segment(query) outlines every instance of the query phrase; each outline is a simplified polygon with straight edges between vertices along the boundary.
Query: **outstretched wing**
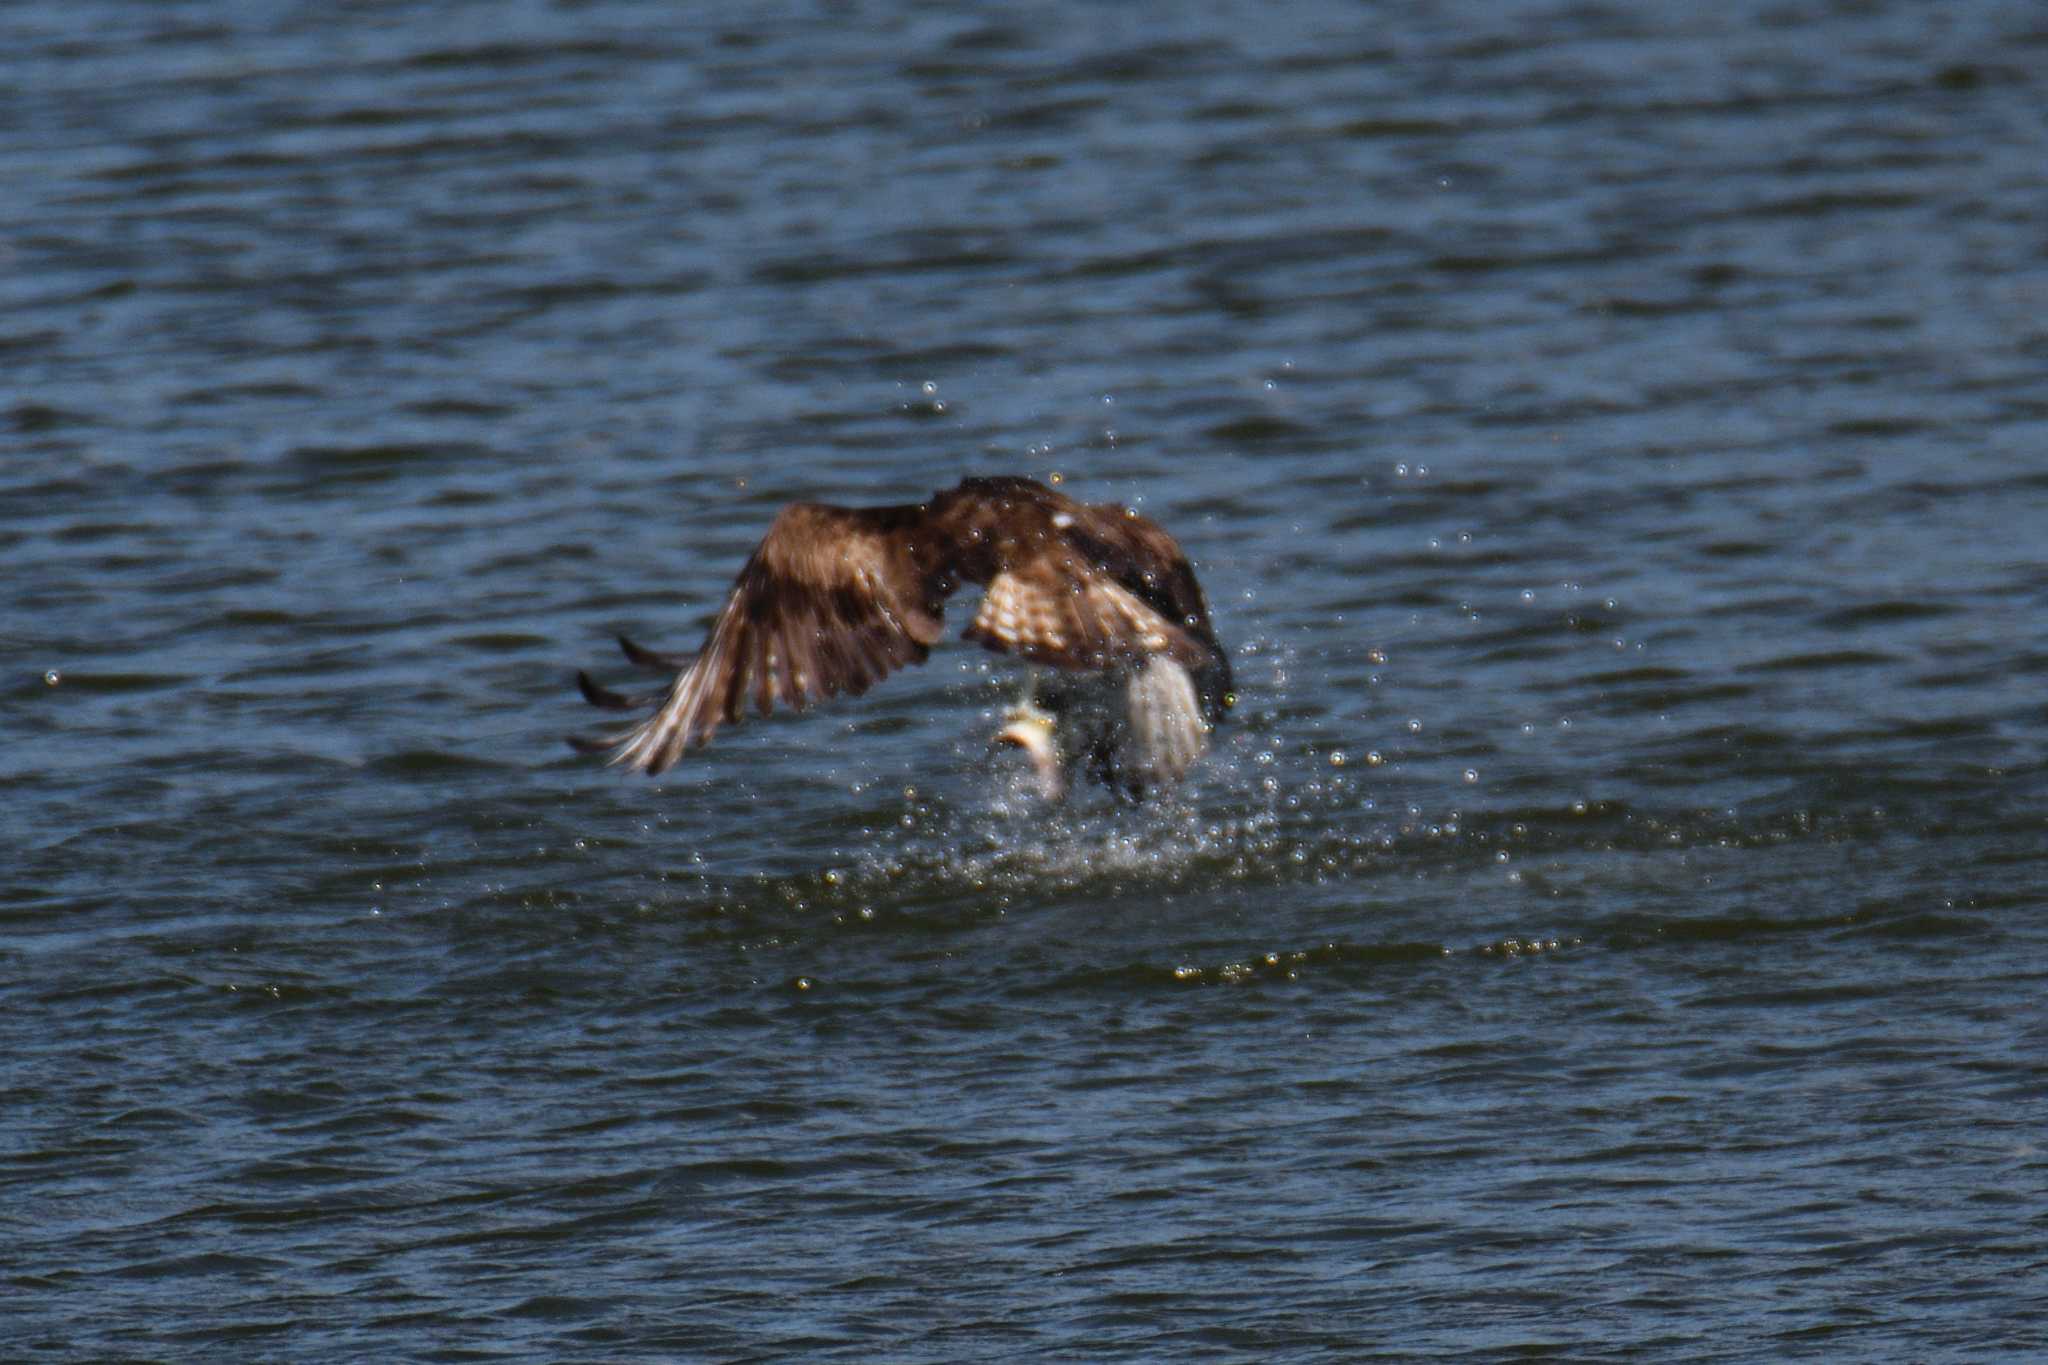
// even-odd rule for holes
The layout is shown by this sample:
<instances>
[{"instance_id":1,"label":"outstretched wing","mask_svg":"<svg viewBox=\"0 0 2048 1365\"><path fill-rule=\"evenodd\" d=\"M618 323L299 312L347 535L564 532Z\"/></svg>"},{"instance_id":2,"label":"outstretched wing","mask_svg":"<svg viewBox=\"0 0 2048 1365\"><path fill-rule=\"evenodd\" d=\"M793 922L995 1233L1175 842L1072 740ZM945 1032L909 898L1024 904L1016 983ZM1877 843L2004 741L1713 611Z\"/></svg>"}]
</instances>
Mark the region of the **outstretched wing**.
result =
<instances>
[{"instance_id":1,"label":"outstretched wing","mask_svg":"<svg viewBox=\"0 0 2048 1365\"><path fill-rule=\"evenodd\" d=\"M688 748L706 743L722 722L737 722L750 697L763 716L778 702L795 709L843 693L858 695L897 667L923 661L940 634L944 593L951 584L938 583L922 562L915 534L926 509L913 507L852 509L800 502L784 509L740 572L698 655L678 672L651 718L627 730L573 744L610 755L610 762L657 774L672 766ZM578 677L586 698L606 707L634 703ZM674 662L625 643L634 662Z\"/></svg>"},{"instance_id":2,"label":"outstretched wing","mask_svg":"<svg viewBox=\"0 0 2048 1365\"><path fill-rule=\"evenodd\" d=\"M860 509L799 502L784 509L740 573L696 658L684 661L620 641L634 663L677 673L648 720L619 732L571 743L654 775L665 770L724 723L737 722L749 697L764 716L779 702L794 709L842 693L858 695L897 667L923 661L939 637L944 599L963 583L986 584L987 595L965 635L995 649L1068 670L1135 669L1147 679L1130 694L1133 720L1156 731L1157 769L1175 776L1191 757L1183 691L1198 690L1202 715L1213 724L1228 704L1229 669L1187 559L1164 529L1118 506L1086 506L1027 478L970 479L917 505ZM599 708L633 709L658 699L622 696L578 674L581 693ZM1148 669L1157 660L1172 661L1172 674Z\"/></svg>"}]
</instances>

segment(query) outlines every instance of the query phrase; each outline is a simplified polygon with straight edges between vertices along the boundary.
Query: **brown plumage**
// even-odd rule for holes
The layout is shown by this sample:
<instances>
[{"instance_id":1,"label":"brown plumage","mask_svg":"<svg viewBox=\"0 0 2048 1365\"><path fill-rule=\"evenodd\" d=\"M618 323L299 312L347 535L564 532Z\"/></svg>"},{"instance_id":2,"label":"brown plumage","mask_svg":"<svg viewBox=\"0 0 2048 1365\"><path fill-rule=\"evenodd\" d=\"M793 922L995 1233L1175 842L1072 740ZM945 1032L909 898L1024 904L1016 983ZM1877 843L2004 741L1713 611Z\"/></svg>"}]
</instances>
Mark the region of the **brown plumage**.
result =
<instances>
[{"instance_id":1,"label":"brown plumage","mask_svg":"<svg viewBox=\"0 0 2048 1365\"><path fill-rule=\"evenodd\" d=\"M945 601L962 584L983 585L986 594L963 636L994 650L1072 673L1097 674L1127 690L1132 753L1127 763L1110 756L1106 734L1087 736L1077 750L1098 778L1139 789L1146 779L1178 778L1231 701L1229 661L1212 633L1206 603L1187 559L1171 536L1150 520L1116 504L1083 504L1028 478L972 478L919 504L864 509L798 502L783 509L741 571L694 659L657 654L620 639L629 661L677 675L659 699L621 697L578 673L578 688L593 705L622 710L659 700L651 717L627 730L571 743L651 774L661 773L752 704L764 716L778 703L797 709L841 693L857 695L900 666L923 662L941 635Z\"/></svg>"}]
</instances>

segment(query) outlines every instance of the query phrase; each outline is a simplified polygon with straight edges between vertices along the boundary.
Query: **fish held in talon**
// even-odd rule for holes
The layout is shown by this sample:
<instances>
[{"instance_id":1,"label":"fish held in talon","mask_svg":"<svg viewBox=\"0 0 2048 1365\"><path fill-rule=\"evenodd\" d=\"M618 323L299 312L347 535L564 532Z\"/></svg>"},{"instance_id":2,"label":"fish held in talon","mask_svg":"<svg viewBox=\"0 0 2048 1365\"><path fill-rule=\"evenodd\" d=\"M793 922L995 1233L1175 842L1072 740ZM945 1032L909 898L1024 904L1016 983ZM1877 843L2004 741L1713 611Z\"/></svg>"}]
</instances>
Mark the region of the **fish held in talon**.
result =
<instances>
[{"instance_id":1,"label":"fish held in talon","mask_svg":"<svg viewBox=\"0 0 2048 1365\"><path fill-rule=\"evenodd\" d=\"M1027 697L1011 707L1005 714L1005 723L992 738L992 746L1014 748L1022 751L1030 765L1029 772L1038 795L1052 801L1063 800L1069 789L1066 772L1068 766L1061 753L1056 717Z\"/></svg>"},{"instance_id":2,"label":"fish held in talon","mask_svg":"<svg viewBox=\"0 0 2048 1365\"><path fill-rule=\"evenodd\" d=\"M627 661L646 670L675 674L665 691L638 698L609 690L579 671L576 686L590 704L607 710L654 708L644 720L626 729L569 741L620 766L659 775L753 706L760 715L864 691L899 667L924 662L942 637L946 600L966 584L983 588L983 598L961 637L1023 661L1029 671L1025 693L990 742L1023 750L1042 795L1061 800L1078 774L1135 800L1181 780L1234 700L1228 657L1212 631L1206 600L1184 551L1164 528L1120 504L1084 504L1027 477L971 478L918 504L858 508L800 501L784 508L740 571L696 656L662 654L619 637Z\"/></svg>"}]
</instances>

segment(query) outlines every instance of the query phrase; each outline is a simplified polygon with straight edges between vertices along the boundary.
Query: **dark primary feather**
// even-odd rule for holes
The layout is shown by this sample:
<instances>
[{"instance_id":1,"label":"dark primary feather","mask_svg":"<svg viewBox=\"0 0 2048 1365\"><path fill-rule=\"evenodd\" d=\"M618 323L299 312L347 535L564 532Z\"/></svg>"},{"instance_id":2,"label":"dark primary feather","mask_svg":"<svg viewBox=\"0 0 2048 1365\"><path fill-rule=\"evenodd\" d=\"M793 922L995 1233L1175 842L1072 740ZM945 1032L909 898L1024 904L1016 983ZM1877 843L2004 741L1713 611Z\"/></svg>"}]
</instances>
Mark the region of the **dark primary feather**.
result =
<instances>
[{"instance_id":1,"label":"dark primary feather","mask_svg":"<svg viewBox=\"0 0 2048 1365\"><path fill-rule=\"evenodd\" d=\"M586 672L579 670L576 675L577 686L584 699L592 705L602 709L621 710L635 709L653 699L649 697L633 697L614 692L595 683Z\"/></svg>"},{"instance_id":2,"label":"dark primary feather","mask_svg":"<svg viewBox=\"0 0 2048 1365\"><path fill-rule=\"evenodd\" d=\"M624 635L616 638L625 657L632 663L646 670L663 673L670 673L689 666L692 661L689 657L651 651L639 645Z\"/></svg>"},{"instance_id":3,"label":"dark primary feather","mask_svg":"<svg viewBox=\"0 0 2048 1365\"><path fill-rule=\"evenodd\" d=\"M840 694L859 695L896 668L923 661L940 637L945 600L964 583L985 585L988 594L964 634L990 648L1070 671L1129 670L1161 655L1189 671L1209 724L1221 718L1230 686L1229 664L1210 627L1206 602L1182 551L1162 527L1119 506L1082 504L1030 479L971 478L918 504L863 509L800 502L784 508L739 573L696 657L657 654L620 637L627 658L638 666L678 672L651 717L629 729L574 744L610 753L611 761L658 774L752 706L764 716L778 703L796 709ZM610 710L636 703L578 675L585 699Z\"/></svg>"}]
</instances>

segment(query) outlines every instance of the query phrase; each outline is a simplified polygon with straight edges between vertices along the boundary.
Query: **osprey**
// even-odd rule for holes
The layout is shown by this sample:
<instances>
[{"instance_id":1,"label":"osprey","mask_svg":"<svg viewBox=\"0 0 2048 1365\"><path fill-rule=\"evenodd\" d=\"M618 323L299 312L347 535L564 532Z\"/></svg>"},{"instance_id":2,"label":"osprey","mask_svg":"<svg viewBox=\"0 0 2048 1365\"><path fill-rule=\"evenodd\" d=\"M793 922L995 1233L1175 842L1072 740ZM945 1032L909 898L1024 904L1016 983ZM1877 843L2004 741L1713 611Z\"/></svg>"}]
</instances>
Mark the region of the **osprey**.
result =
<instances>
[{"instance_id":1,"label":"osprey","mask_svg":"<svg viewBox=\"0 0 2048 1365\"><path fill-rule=\"evenodd\" d=\"M1076 769L1133 798L1181 777L1206 746L1208 733L1234 702L1228 658L1212 632L1206 601L1186 556L1165 529L1117 504L1083 504L1029 478L972 478L919 504L860 508L801 502L785 506L741 570L695 658L656 653L619 637L629 662L676 675L663 693L628 698L576 674L584 699L607 710L655 705L647 720L615 733L569 741L583 751L607 753L611 762L656 775L711 738L722 722L739 722L749 698L764 717L778 702L801 711L813 700L861 693L899 666L923 662L941 635L945 601L965 583L983 586L985 595L962 637L1060 672L1028 690L993 740L1025 750L1044 795L1061 797Z\"/></svg>"}]
</instances>

